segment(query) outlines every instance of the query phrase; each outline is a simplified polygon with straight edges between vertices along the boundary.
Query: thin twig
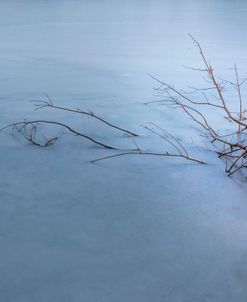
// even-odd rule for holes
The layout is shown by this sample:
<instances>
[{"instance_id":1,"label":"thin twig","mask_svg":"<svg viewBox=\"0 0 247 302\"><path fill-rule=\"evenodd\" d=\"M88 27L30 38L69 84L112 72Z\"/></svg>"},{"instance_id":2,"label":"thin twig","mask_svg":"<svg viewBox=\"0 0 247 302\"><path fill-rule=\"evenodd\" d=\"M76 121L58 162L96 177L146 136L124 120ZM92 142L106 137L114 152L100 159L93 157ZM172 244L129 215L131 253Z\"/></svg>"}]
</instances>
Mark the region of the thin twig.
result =
<instances>
[{"instance_id":1,"label":"thin twig","mask_svg":"<svg viewBox=\"0 0 247 302\"><path fill-rule=\"evenodd\" d=\"M138 152L126 152L120 153L113 155L99 158L91 161L91 163L93 163L104 160L112 158L117 157L128 155L148 155L166 157L174 157L183 158L187 160L195 162L201 164L207 164L203 161L195 158L185 156L185 155L178 154L164 153L147 152L143 152L142 151Z\"/></svg>"},{"instance_id":2,"label":"thin twig","mask_svg":"<svg viewBox=\"0 0 247 302\"><path fill-rule=\"evenodd\" d=\"M89 116L96 119L105 124L120 131L128 134L132 136L137 136L139 135L133 132L122 128L111 123L100 117L92 112L83 111L79 109L73 109L65 107L55 105L51 102L49 97L49 103L48 101L38 100L32 100L30 101L35 103L36 110L39 110L44 108L47 107L59 110L75 113L77 114Z\"/></svg>"}]
</instances>

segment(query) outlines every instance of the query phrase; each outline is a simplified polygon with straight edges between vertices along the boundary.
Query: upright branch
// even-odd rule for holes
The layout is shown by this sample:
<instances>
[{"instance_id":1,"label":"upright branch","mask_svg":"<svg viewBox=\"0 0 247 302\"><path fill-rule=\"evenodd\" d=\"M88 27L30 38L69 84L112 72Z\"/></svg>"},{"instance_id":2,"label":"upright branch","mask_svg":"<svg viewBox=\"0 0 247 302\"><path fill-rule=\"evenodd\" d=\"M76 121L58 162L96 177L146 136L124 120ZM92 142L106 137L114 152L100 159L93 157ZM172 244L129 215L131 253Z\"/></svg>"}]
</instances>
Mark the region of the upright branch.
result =
<instances>
[{"instance_id":1,"label":"upright branch","mask_svg":"<svg viewBox=\"0 0 247 302\"><path fill-rule=\"evenodd\" d=\"M220 149L217 152L219 158L224 158L225 160L227 174L231 175L237 171L247 166L247 143L246 139L247 131L247 120L245 103L243 99L242 87L246 80L240 80L237 67L238 66L234 65L234 71L235 81L230 81L218 78L215 74L214 69L208 61L200 44L192 35L189 35L198 49L202 60L203 68L189 68L195 71L200 72L207 75L207 79L203 78L207 82L207 87L198 88L193 86L192 91L185 91L151 76L158 84L158 87L154 89L162 95L165 95L165 99L160 102L180 108L183 112L206 132L212 143ZM210 112L218 113L225 116L225 127L223 131L218 129L210 119L209 116ZM236 91L236 99L238 104L237 108L237 112L230 109L236 105L232 100L227 100L224 91L227 85L231 87ZM229 128L234 130L229 133ZM205 107L212 110L204 110ZM198 96L196 100L194 96Z\"/></svg>"}]
</instances>

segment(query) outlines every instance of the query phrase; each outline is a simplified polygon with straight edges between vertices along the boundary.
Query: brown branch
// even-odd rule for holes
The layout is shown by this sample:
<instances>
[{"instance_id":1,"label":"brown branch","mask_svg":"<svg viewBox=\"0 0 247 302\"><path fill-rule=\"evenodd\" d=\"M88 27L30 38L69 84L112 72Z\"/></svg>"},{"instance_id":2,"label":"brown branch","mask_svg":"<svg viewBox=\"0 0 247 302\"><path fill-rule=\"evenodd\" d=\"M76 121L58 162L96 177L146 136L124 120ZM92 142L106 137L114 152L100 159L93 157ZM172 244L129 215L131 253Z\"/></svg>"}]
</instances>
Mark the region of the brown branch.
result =
<instances>
[{"instance_id":1,"label":"brown branch","mask_svg":"<svg viewBox=\"0 0 247 302\"><path fill-rule=\"evenodd\" d=\"M224 158L226 161L226 172L231 175L243 167L247 167L247 143L246 139L247 123L246 110L244 107L241 86L245 83L246 79L240 81L236 64L234 68L236 83L222 79L220 81L216 78L214 70L211 65L207 60L202 48L195 38L189 34L191 38L199 50L205 69L199 68L189 68L193 70L207 73L209 80L203 78L208 85L204 88L193 87L192 91L188 92L178 89L174 86L160 80L151 75L150 75L158 84L158 88L153 88L162 95L166 95L168 98L159 102L161 102L179 108L198 125L207 132L211 141L219 150L217 153L219 158ZM237 130L232 131L219 131L209 119L207 111L202 111L199 105L203 105L209 108L217 108L219 113L224 113L226 120L232 123L232 126L237 126ZM239 105L238 112L235 113L234 111L230 109L223 93L223 89L229 83L237 92L237 98ZM172 144L170 140L171 136L166 136L164 131L164 136L171 145L175 144L179 155L186 155L182 147L178 145L179 141L172 139ZM197 93L201 93L206 101L198 101L188 95L191 94L193 95ZM206 92L212 90L216 93L210 96L217 101L211 102Z\"/></svg>"},{"instance_id":2,"label":"brown branch","mask_svg":"<svg viewBox=\"0 0 247 302\"><path fill-rule=\"evenodd\" d=\"M224 107L223 106L208 102L209 101L203 102L198 102L193 100L180 91L176 89L176 88L172 86L167 83L161 81L150 74L149 75L150 77L159 83L164 87L162 93L169 91L171 91L174 93L178 96L182 98L192 104L197 105L210 105L210 106L222 109L224 109ZM159 87L157 88L155 88L155 90L159 90L159 92L161 88ZM166 102L166 100L163 101Z\"/></svg>"},{"instance_id":3,"label":"brown branch","mask_svg":"<svg viewBox=\"0 0 247 302\"><path fill-rule=\"evenodd\" d=\"M214 71L211 65L208 63L203 51L198 41L190 34L189 35L194 42L197 47L198 47L199 51L209 75L210 79L211 79L214 86L215 87L222 105L230 120L231 120L247 128L247 124L236 118L232 115L227 106L224 98L222 92L222 90L214 74Z\"/></svg>"},{"instance_id":4,"label":"brown branch","mask_svg":"<svg viewBox=\"0 0 247 302\"><path fill-rule=\"evenodd\" d=\"M75 113L77 114L89 116L107 125L120 131L128 134L132 136L138 136L137 134L128 130L122 128L111 123L100 117L92 112L81 111L80 109L73 109L65 107L59 106L54 105L51 101L36 100L32 100L30 101L35 103L36 110L39 110L47 107L59 110Z\"/></svg>"}]
</instances>

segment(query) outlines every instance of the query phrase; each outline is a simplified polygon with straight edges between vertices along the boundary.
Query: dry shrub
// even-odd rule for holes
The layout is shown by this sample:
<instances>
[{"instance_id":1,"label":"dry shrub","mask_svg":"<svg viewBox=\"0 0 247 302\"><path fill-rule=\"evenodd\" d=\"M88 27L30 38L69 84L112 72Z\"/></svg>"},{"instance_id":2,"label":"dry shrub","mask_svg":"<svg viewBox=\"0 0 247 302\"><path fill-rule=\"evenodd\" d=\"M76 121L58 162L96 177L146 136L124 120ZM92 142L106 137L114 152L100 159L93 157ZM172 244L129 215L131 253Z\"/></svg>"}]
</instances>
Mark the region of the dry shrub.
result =
<instances>
[{"instance_id":1,"label":"dry shrub","mask_svg":"<svg viewBox=\"0 0 247 302\"><path fill-rule=\"evenodd\" d=\"M247 79L240 80L236 64L233 68L234 81L226 80L216 76L214 69L208 61L200 44L191 34L190 36L198 49L202 60L203 68L189 68L195 71L203 74L203 78L206 84L204 88L197 88L193 87L192 91L185 91L151 76L158 83L158 87L154 89L161 95L166 97L166 99L158 102L162 102L172 106L181 110L206 132L207 136L215 146L218 157L225 161L225 171L229 176L241 169L247 167L247 143L246 139L247 133L247 117L245 104L243 98L242 87ZM218 129L214 122L210 121L210 114L217 114L221 117L223 113L223 129ZM230 102L227 98L225 91L229 87L234 90L236 98ZM237 106L237 111L232 109L232 105ZM198 96L197 101L195 96Z\"/></svg>"}]
</instances>

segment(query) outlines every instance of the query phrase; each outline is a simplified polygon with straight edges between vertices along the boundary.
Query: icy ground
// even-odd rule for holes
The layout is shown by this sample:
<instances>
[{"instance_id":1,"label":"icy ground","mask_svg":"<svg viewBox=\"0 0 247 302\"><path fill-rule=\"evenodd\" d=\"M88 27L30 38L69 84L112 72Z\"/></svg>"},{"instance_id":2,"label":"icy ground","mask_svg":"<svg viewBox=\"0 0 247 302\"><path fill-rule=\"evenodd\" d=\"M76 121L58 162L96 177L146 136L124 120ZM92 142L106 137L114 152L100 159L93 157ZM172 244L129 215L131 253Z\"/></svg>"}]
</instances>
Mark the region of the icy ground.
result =
<instances>
[{"instance_id":1,"label":"icy ground","mask_svg":"<svg viewBox=\"0 0 247 302\"><path fill-rule=\"evenodd\" d=\"M243 75L247 70L246 40L247 16L247 1L177 1L148 0L102 1L40 1L0 1L0 126L27 118L50 118L68 123L103 141L125 148L133 147L133 141L117 131L103 127L91 120L52 110L33 111L33 104L27 100L44 98L43 92L47 92L56 104L94 111L112 122L142 134L136 142L147 149L164 150L164 142L155 138L141 126L153 121L181 138L193 155L205 159L210 165L202 166L177 159L134 156L121 157L91 164L89 160L115 153L72 136L55 127L45 129L47 136L57 132L62 136L58 143L47 150L29 146L8 131L0 134L0 302L236 302L247 302L247 188L237 177L229 178L224 174L224 166L208 148L205 140L183 115L158 105L144 106L144 102L155 100L152 79L147 76L147 71L176 85L194 84L199 78L181 66L186 65L198 66L200 60L186 33L191 32L199 39L212 62L225 76L230 72L227 68L237 62Z\"/></svg>"}]
</instances>

